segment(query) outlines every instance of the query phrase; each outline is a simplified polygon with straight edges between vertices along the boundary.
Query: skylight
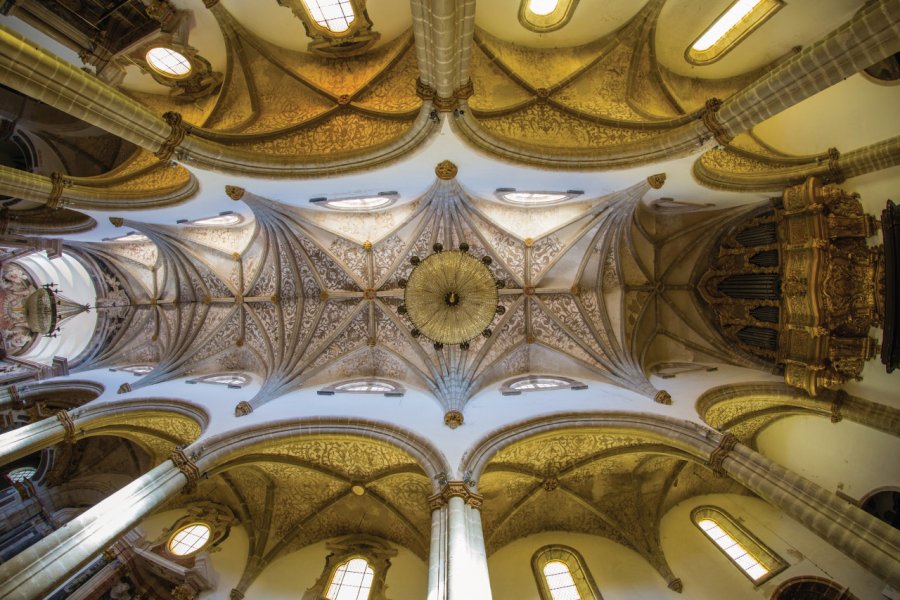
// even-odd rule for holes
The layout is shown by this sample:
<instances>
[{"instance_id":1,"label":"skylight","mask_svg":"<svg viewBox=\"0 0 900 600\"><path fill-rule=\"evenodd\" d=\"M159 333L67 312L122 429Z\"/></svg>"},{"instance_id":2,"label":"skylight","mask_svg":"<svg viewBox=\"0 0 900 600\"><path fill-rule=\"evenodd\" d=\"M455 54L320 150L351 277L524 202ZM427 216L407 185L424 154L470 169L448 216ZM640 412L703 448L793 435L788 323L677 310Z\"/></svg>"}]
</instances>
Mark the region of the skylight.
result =
<instances>
[{"instance_id":1,"label":"skylight","mask_svg":"<svg viewBox=\"0 0 900 600\"><path fill-rule=\"evenodd\" d=\"M167 47L156 47L149 50L145 57L147 62L152 68L165 75L176 77L183 77L190 73L192 68L188 59L183 55Z\"/></svg>"},{"instance_id":2,"label":"skylight","mask_svg":"<svg viewBox=\"0 0 900 600\"><path fill-rule=\"evenodd\" d=\"M348 30L351 24L355 19L355 13L350 0L303 0L306 7L311 17L315 20L318 25L334 33L340 33Z\"/></svg>"},{"instance_id":3,"label":"skylight","mask_svg":"<svg viewBox=\"0 0 900 600\"><path fill-rule=\"evenodd\" d=\"M735 0L686 50L685 57L688 62L699 65L708 64L717 61L785 5L783 0Z\"/></svg>"},{"instance_id":4,"label":"skylight","mask_svg":"<svg viewBox=\"0 0 900 600\"><path fill-rule=\"evenodd\" d=\"M559 0L530 0L528 7L531 12L537 15L543 16L552 13L556 8Z\"/></svg>"},{"instance_id":5,"label":"skylight","mask_svg":"<svg viewBox=\"0 0 900 600\"><path fill-rule=\"evenodd\" d=\"M203 547L210 537L210 528L203 523L196 523L183 528L176 533L171 539L168 546L170 552L178 556L184 556L195 552Z\"/></svg>"}]
</instances>

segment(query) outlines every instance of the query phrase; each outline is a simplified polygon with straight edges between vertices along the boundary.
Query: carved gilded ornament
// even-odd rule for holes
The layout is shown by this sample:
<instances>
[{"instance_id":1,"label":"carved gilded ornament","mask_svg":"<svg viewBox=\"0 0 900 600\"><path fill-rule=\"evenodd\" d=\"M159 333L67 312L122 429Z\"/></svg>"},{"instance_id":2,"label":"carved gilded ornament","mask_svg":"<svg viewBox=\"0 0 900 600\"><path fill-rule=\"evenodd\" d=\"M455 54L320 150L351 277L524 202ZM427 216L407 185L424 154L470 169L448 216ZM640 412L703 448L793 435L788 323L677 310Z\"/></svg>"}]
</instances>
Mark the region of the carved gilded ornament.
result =
<instances>
[{"instance_id":1,"label":"carved gilded ornament","mask_svg":"<svg viewBox=\"0 0 900 600\"><path fill-rule=\"evenodd\" d=\"M655 402L665 405L672 405L672 397L668 392L664 390L660 390L655 394L654 399Z\"/></svg>"},{"instance_id":2,"label":"carved gilded ornament","mask_svg":"<svg viewBox=\"0 0 900 600\"><path fill-rule=\"evenodd\" d=\"M444 418L444 422L446 426L454 430L464 423L464 417L461 411L456 410L452 410L445 413Z\"/></svg>"},{"instance_id":3,"label":"carved gilded ornament","mask_svg":"<svg viewBox=\"0 0 900 600\"><path fill-rule=\"evenodd\" d=\"M718 119L718 112L724 102L718 98L713 97L707 100L705 104L705 109L701 117L704 124L718 143L722 146L728 146L734 138L727 131Z\"/></svg>"},{"instance_id":4,"label":"carved gilded ornament","mask_svg":"<svg viewBox=\"0 0 900 600\"><path fill-rule=\"evenodd\" d=\"M200 479L201 474L199 469L187 455L181 449L177 449L171 453L169 457L172 462L185 476L187 480L184 491L188 493L192 492L195 488Z\"/></svg>"},{"instance_id":5,"label":"carved gilded ornament","mask_svg":"<svg viewBox=\"0 0 900 600\"><path fill-rule=\"evenodd\" d=\"M186 134L190 132L191 126L183 123L181 114L173 111L169 111L163 114L163 118L170 127L171 131L165 140L161 144L159 149L155 152L155 156L161 160L170 160L174 154L176 149L182 142Z\"/></svg>"},{"instance_id":6,"label":"carved gilded ornament","mask_svg":"<svg viewBox=\"0 0 900 600\"><path fill-rule=\"evenodd\" d=\"M252 405L245 401L241 401L236 405L234 413L235 417L239 417L248 415L252 413L253 411Z\"/></svg>"},{"instance_id":7,"label":"carved gilded ornament","mask_svg":"<svg viewBox=\"0 0 900 600\"><path fill-rule=\"evenodd\" d=\"M455 178L458 172L457 166L449 160L444 160L435 167L435 173L438 178L442 180L451 180Z\"/></svg>"},{"instance_id":8,"label":"carved gilded ornament","mask_svg":"<svg viewBox=\"0 0 900 600\"><path fill-rule=\"evenodd\" d=\"M661 174L650 175L647 179L649 185L654 189L661 189L666 181L666 173L659 173Z\"/></svg>"},{"instance_id":9,"label":"carved gilded ornament","mask_svg":"<svg viewBox=\"0 0 900 600\"><path fill-rule=\"evenodd\" d=\"M737 444L739 440L736 436L730 433L726 433L722 437L718 445L710 454L708 465L709 467L717 477L725 477L727 474L723 467L724 460Z\"/></svg>"},{"instance_id":10,"label":"carved gilded ornament","mask_svg":"<svg viewBox=\"0 0 900 600\"><path fill-rule=\"evenodd\" d=\"M226 185L225 189L226 195L230 198L235 201L241 200L245 193L245 189L237 186Z\"/></svg>"}]
</instances>

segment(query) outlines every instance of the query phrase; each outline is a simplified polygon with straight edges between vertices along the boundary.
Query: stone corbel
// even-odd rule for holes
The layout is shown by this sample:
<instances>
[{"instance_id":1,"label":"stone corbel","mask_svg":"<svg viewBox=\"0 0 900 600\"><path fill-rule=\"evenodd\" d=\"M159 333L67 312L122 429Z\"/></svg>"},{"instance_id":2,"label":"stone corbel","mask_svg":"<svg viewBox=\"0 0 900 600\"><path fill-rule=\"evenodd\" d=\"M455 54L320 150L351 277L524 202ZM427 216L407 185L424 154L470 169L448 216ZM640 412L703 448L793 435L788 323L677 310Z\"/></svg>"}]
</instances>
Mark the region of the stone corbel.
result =
<instances>
[{"instance_id":1,"label":"stone corbel","mask_svg":"<svg viewBox=\"0 0 900 600\"><path fill-rule=\"evenodd\" d=\"M710 454L708 466L717 477L725 477L726 473L723 467L724 460L727 456L734 448L739 441L737 437L730 433L726 433L722 437L718 445Z\"/></svg>"}]
</instances>

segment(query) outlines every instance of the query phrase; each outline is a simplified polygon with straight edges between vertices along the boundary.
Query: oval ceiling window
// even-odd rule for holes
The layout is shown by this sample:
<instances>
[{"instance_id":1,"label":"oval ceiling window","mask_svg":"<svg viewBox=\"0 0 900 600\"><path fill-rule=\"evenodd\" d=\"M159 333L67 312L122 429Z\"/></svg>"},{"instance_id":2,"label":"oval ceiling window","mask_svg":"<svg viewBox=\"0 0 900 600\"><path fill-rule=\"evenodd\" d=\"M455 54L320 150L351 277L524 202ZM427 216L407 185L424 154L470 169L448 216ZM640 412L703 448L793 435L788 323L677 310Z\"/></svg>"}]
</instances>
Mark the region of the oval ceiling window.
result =
<instances>
[{"instance_id":1,"label":"oval ceiling window","mask_svg":"<svg viewBox=\"0 0 900 600\"><path fill-rule=\"evenodd\" d=\"M350 0L304 0L304 4L313 20L320 26L325 29L334 33L341 33L347 31L355 19L355 12Z\"/></svg>"},{"instance_id":2,"label":"oval ceiling window","mask_svg":"<svg viewBox=\"0 0 900 600\"><path fill-rule=\"evenodd\" d=\"M495 192L496 196L502 201L513 204L530 206L554 204L580 196L583 192L579 190L570 190L563 192L541 191L519 191L513 188L498 188Z\"/></svg>"},{"instance_id":3,"label":"oval ceiling window","mask_svg":"<svg viewBox=\"0 0 900 600\"><path fill-rule=\"evenodd\" d=\"M688 48L685 53L685 58L690 64L701 65L708 64L720 59L784 6L783 0L735 0Z\"/></svg>"},{"instance_id":4,"label":"oval ceiling window","mask_svg":"<svg viewBox=\"0 0 900 600\"><path fill-rule=\"evenodd\" d=\"M177 556L185 556L198 551L204 547L208 541L211 533L210 528L206 525L202 523L194 523L178 530L170 539L168 545L168 550L173 554Z\"/></svg>"},{"instance_id":5,"label":"oval ceiling window","mask_svg":"<svg viewBox=\"0 0 900 600\"><path fill-rule=\"evenodd\" d=\"M571 18L578 0L522 0L519 11L519 22L527 29L540 33L552 31L563 27Z\"/></svg>"},{"instance_id":6,"label":"oval ceiling window","mask_svg":"<svg viewBox=\"0 0 900 600\"><path fill-rule=\"evenodd\" d=\"M169 77L181 78L186 76L191 72L192 68L190 62L185 56L178 52L167 47L156 47L149 50L145 57L147 62L153 69L162 74Z\"/></svg>"}]
</instances>

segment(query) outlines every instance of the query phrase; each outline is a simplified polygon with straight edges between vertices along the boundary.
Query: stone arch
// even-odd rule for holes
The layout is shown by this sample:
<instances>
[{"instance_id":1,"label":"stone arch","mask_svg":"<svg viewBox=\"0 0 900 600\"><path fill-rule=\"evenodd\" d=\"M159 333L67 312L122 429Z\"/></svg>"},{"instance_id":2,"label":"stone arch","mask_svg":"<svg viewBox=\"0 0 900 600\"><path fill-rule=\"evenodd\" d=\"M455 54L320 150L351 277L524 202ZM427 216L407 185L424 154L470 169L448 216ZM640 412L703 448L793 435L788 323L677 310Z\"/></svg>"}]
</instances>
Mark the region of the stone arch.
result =
<instances>
[{"instance_id":1,"label":"stone arch","mask_svg":"<svg viewBox=\"0 0 900 600\"><path fill-rule=\"evenodd\" d=\"M790 579L782 583L771 596L770 600L858 600L856 596L851 593L848 588L826 578L811 576L803 576Z\"/></svg>"}]
</instances>

